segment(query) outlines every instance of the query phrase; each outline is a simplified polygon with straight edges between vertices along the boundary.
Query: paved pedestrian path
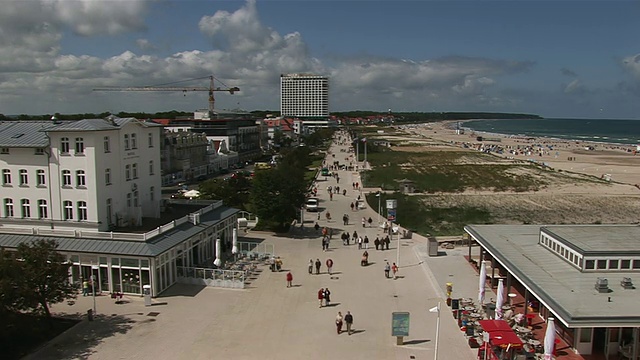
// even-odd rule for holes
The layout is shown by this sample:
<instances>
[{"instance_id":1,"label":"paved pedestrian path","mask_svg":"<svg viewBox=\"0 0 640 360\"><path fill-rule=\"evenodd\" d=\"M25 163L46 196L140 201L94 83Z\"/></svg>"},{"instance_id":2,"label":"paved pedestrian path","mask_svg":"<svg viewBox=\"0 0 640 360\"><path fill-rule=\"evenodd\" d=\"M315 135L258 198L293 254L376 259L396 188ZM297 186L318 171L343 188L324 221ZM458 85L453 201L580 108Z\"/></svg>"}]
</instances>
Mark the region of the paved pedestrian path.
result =
<instances>
[{"instance_id":1,"label":"paved pedestrian path","mask_svg":"<svg viewBox=\"0 0 640 360\"><path fill-rule=\"evenodd\" d=\"M331 202L325 189L327 185L336 186L335 178L319 179L319 205L332 213L332 220L321 219L319 225L335 228L329 251L322 252L321 236L310 231L316 219L315 214L306 213L305 236L292 237L251 231L247 236L275 245L276 253L284 262L282 272L271 272L266 267L247 289L239 290L176 285L161 297L154 299L154 306L145 307L141 298L130 297L127 304L117 305L105 295L97 298L98 320L80 324L29 358L40 359L90 358L95 359L313 359L434 359L437 314L427 311L442 302L438 359L474 360L475 350L471 350L443 298L444 284L453 280L455 297L476 297L478 278L462 257L464 249L448 250L446 255L434 258L426 257L426 239L416 235L410 240L402 240L399 248L400 264L399 278L395 280L384 278L384 261L396 262L398 243L395 235L388 251L376 251L372 241L382 230L376 227L362 227L360 219L364 216L376 219L377 214L370 208L351 212L348 205L360 194L350 186L359 178L352 172L340 171L340 187L348 190L346 196L336 195ZM404 339L406 344L399 347L391 333L391 314L394 310L411 312L410 335ZM369 266L360 266L362 251L357 249L357 245L343 246L339 236L341 231L355 231L370 238ZM354 335L336 334L334 320L338 311L351 311L354 317ZM82 314L93 305L90 297L80 297L74 305L58 304L52 308L57 312ZM327 287L332 291L331 307L318 308L317 290ZM320 275L308 275L307 270L308 260L317 258L323 263ZM350 155L334 145L331 150L339 161ZM326 274L326 258L334 259L333 275ZM286 273L291 270L294 287L286 288ZM343 226L341 218L348 211L352 222Z\"/></svg>"}]
</instances>

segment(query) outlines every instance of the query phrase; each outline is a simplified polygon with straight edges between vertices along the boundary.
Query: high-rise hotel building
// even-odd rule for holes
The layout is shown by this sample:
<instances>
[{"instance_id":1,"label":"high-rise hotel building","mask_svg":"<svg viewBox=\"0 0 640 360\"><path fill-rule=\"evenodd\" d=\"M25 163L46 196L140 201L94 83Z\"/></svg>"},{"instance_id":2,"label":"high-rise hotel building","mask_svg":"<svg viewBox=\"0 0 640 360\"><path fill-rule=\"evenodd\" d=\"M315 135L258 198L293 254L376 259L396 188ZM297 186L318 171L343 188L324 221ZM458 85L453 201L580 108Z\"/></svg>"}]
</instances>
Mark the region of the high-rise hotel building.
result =
<instances>
[{"instance_id":1,"label":"high-rise hotel building","mask_svg":"<svg viewBox=\"0 0 640 360\"><path fill-rule=\"evenodd\" d=\"M281 116L285 117L312 118L325 118L329 116L329 80L328 76L315 75L309 74L281 74Z\"/></svg>"}]
</instances>

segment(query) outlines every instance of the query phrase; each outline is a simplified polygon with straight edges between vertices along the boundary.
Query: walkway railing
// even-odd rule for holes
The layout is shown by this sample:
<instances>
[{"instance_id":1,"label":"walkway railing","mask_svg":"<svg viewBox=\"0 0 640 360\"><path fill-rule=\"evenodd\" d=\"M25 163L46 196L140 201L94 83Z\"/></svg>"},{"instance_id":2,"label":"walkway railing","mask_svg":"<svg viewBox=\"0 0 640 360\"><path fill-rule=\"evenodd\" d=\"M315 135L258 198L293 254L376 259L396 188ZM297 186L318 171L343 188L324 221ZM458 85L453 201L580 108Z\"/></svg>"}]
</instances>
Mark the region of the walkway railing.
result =
<instances>
[{"instance_id":1,"label":"walkway railing","mask_svg":"<svg viewBox=\"0 0 640 360\"><path fill-rule=\"evenodd\" d=\"M245 211L240 211L238 214L238 220L239 227L243 228L248 229L255 227L257 224L259 219L258 218L255 214ZM243 219L247 221L246 222L245 224L241 224L241 220L239 219Z\"/></svg>"},{"instance_id":2,"label":"walkway railing","mask_svg":"<svg viewBox=\"0 0 640 360\"><path fill-rule=\"evenodd\" d=\"M241 289L245 287L245 271L229 270L223 270L207 268L185 267L177 267L177 272L178 282L182 283L215 287L232 288L239 288Z\"/></svg>"},{"instance_id":3,"label":"walkway railing","mask_svg":"<svg viewBox=\"0 0 640 360\"><path fill-rule=\"evenodd\" d=\"M252 242L242 242L240 241L237 243L238 247L238 253L243 254L248 257L252 259L262 259L269 258L275 255L275 246L272 244L267 244Z\"/></svg>"}]
</instances>

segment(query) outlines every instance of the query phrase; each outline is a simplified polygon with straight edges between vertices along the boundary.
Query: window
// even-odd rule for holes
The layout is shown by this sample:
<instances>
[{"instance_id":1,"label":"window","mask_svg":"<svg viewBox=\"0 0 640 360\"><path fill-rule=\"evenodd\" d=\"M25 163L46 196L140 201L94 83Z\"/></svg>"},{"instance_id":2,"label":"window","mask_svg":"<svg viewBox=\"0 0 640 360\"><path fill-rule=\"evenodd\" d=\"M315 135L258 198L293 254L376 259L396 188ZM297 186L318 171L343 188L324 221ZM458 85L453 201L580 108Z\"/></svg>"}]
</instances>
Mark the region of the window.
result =
<instances>
[{"instance_id":1,"label":"window","mask_svg":"<svg viewBox=\"0 0 640 360\"><path fill-rule=\"evenodd\" d=\"M108 167L106 170L105 168L105 184L107 185L111 185L111 171Z\"/></svg>"},{"instance_id":2,"label":"window","mask_svg":"<svg viewBox=\"0 0 640 360\"><path fill-rule=\"evenodd\" d=\"M77 206L78 220L81 221L86 221L87 219L87 203L84 201L79 201L77 202Z\"/></svg>"},{"instance_id":3,"label":"window","mask_svg":"<svg viewBox=\"0 0 640 360\"><path fill-rule=\"evenodd\" d=\"M631 260L627 260L629 259L625 260L621 260L621 269L630 269L631 267Z\"/></svg>"},{"instance_id":4,"label":"window","mask_svg":"<svg viewBox=\"0 0 640 360\"><path fill-rule=\"evenodd\" d=\"M151 186L150 189L150 200L153 201L154 201L154 193L155 189L154 186Z\"/></svg>"},{"instance_id":5,"label":"window","mask_svg":"<svg viewBox=\"0 0 640 360\"><path fill-rule=\"evenodd\" d=\"M30 210L30 203L29 199L22 199L21 202L21 204L22 218L29 218L31 217Z\"/></svg>"},{"instance_id":6,"label":"window","mask_svg":"<svg viewBox=\"0 0 640 360\"><path fill-rule=\"evenodd\" d=\"M28 185L28 173L26 169L21 169L19 170L20 178L19 176L20 182L20 186L24 186Z\"/></svg>"},{"instance_id":7,"label":"window","mask_svg":"<svg viewBox=\"0 0 640 360\"><path fill-rule=\"evenodd\" d=\"M110 198L109 197L106 201L106 208L107 222L108 224L112 224L112 199Z\"/></svg>"},{"instance_id":8,"label":"window","mask_svg":"<svg viewBox=\"0 0 640 360\"><path fill-rule=\"evenodd\" d=\"M72 182L71 175L71 171L69 170L63 170L62 173L62 185L65 186L71 186Z\"/></svg>"},{"instance_id":9,"label":"window","mask_svg":"<svg viewBox=\"0 0 640 360\"><path fill-rule=\"evenodd\" d=\"M9 148L1 148L0 151L1 154L9 154Z\"/></svg>"},{"instance_id":10,"label":"window","mask_svg":"<svg viewBox=\"0 0 640 360\"><path fill-rule=\"evenodd\" d=\"M64 211L63 218L65 220L72 220L73 218L73 206L72 202L67 200L63 202Z\"/></svg>"},{"instance_id":11,"label":"window","mask_svg":"<svg viewBox=\"0 0 640 360\"><path fill-rule=\"evenodd\" d=\"M134 207L138 207L139 205L139 197L138 192L137 190L133 192L133 205Z\"/></svg>"},{"instance_id":12,"label":"window","mask_svg":"<svg viewBox=\"0 0 640 360\"><path fill-rule=\"evenodd\" d=\"M133 163L135 164L132 164L132 169L133 179L137 179L138 178L137 163Z\"/></svg>"},{"instance_id":13,"label":"window","mask_svg":"<svg viewBox=\"0 0 640 360\"><path fill-rule=\"evenodd\" d=\"M129 150L130 149L129 140L129 134L124 134L124 142L125 150Z\"/></svg>"},{"instance_id":14,"label":"window","mask_svg":"<svg viewBox=\"0 0 640 360\"><path fill-rule=\"evenodd\" d=\"M45 153L43 148L36 148L35 151L35 155L44 155Z\"/></svg>"},{"instance_id":15,"label":"window","mask_svg":"<svg viewBox=\"0 0 640 360\"><path fill-rule=\"evenodd\" d=\"M154 175L154 166L153 161L149 161L149 175Z\"/></svg>"},{"instance_id":16,"label":"window","mask_svg":"<svg viewBox=\"0 0 640 360\"><path fill-rule=\"evenodd\" d=\"M127 207L131 207L131 193L127 193L127 197L126 195L127 201L126 199L127 203Z\"/></svg>"},{"instance_id":17,"label":"window","mask_svg":"<svg viewBox=\"0 0 640 360\"><path fill-rule=\"evenodd\" d=\"M77 187L82 187L86 186L86 182L85 171L83 170L77 170L76 173L76 181Z\"/></svg>"},{"instance_id":18,"label":"window","mask_svg":"<svg viewBox=\"0 0 640 360\"><path fill-rule=\"evenodd\" d=\"M125 178L127 181L131 180L131 167L128 163L125 167Z\"/></svg>"},{"instance_id":19,"label":"window","mask_svg":"<svg viewBox=\"0 0 640 360\"><path fill-rule=\"evenodd\" d=\"M38 200L38 218L40 219L44 219L48 218L48 212L47 201L43 199L39 199L41 200Z\"/></svg>"},{"instance_id":20,"label":"window","mask_svg":"<svg viewBox=\"0 0 640 360\"><path fill-rule=\"evenodd\" d=\"M70 145L69 138L65 137L64 137L62 138L61 139L61 144L60 149L61 153L66 154L68 154L70 150Z\"/></svg>"},{"instance_id":21,"label":"window","mask_svg":"<svg viewBox=\"0 0 640 360\"><path fill-rule=\"evenodd\" d=\"M618 269L619 260L609 260L609 269Z\"/></svg>"},{"instance_id":22,"label":"window","mask_svg":"<svg viewBox=\"0 0 640 360\"><path fill-rule=\"evenodd\" d=\"M133 149L137 149L137 135L134 133L132 133L131 136L131 148Z\"/></svg>"},{"instance_id":23,"label":"window","mask_svg":"<svg viewBox=\"0 0 640 360\"><path fill-rule=\"evenodd\" d=\"M605 260L598 260L597 263L597 269L606 269L607 261Z\"/></svg>"},{"instance_id":24,"label":"window","mask_svg":"<svg viewBox=\"0 0 640 360\"><path fill-rule=\"evenodd\" d=\"M39 169L36 171L37 175L37 186L45 186L46 184L45 170L41 169Z\"/></svg>"},{"instance_id":25,"label":"window","mask_svg":"<svg viewBox=\"0 0 640 360\"><path fill-rule=\"evenodd\" d=\"M640 260L633 260L633 264L632 268L635 269L640 269Z\"/></svg>"},{"instance_id":26,"label":"window","mask_svg":"<svg viewBox=\"0 0 640 360\"><path fill-rule=\"evenodd\" d=\"M3 185L11 185L11 170L7 169L3 169Z\"/></svg>"},{"instance_id":27,"label":"window","mask_svg":"<svg viewBox=\"0 0 640 360\"><path fill-rule=\"evenodd\" d=\"M84 154L84 145L83 138L77 137L79 138L75 138L75 153L78 154Z\"/></svg>"},{"instance_id":28,"label":"window","mask_svg":"<svg viewBox=\"0 0 640 360\"><path fill-rule=\"evenodd\" d=\"M110 138L107 136L105 136L103 140L104 148L104 152L106 153L110 153Z\"/></svg>"},{"instance_id":29,"label":"window","mask_svg":"<svg viewBox=\"0 0 640 360\"><path fill-rule=\"evenodd\" d=\"M595 267L595 261L593 260L586 260L585 267L587 269L594 269Z\"/></svg>"},{"instance_id":30,"label":"window","mask_svg":"<svg viewBox=\"0 0 640 360\"><path fill-rule=\"evenodd\" d=\"M579 329L580 333L580 336L579 341L582 343L587 343L591 342L591 338L592 330L591 328L581 328Z\"/></svg>"},{"instance_id":31,"label":"window","mask_svg":"<svg viewBox=\"0 0 640 360\"><path fill-rule=\"evenodd\" d=\"M13 217L14 215L13 203L12 199L6 198L4 200L4 212L5 217Z\"/></svg>"},{"instance_id":32,"label":"window","mask_svg":"<svg viewBox=\"0 0 640 360\"><path fill-rule=\"evenodd\" d=\"M153 143L153 133L149 132L151 133L148 133L148 147L151 148L154 146Z\"/></svg>"}]
</instances>

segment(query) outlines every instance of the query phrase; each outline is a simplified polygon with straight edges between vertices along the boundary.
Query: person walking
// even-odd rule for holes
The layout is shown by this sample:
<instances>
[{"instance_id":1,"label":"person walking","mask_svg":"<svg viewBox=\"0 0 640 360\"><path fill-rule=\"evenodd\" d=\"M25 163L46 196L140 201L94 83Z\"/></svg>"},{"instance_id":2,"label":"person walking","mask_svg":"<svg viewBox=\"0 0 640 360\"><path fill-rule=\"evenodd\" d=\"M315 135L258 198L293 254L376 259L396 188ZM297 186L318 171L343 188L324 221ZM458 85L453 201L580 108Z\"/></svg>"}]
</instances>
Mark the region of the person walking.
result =
<instances>
[{"instance_id":1,"label":"person walking","mask_svg":"<svg viewBox=\"0 0 640 360\"><path fill-rule=\"evenodd\" d=\"M316 275L320 274L321 262L319 259L320 258L317 258L315 264L316 271Z\"/></svg>"},{"instance_id":2,"label":"person walking","mask_svg":"<svg viewBox=\"0 0 640 360\"><path fill-rule=\"evenodd\" d=\"M315 231L318 232L320 227L317 221L314 226Z\"/></svg>"},{"instance_id":3,"label":"person walking","mask_svg":"<svg viewBox=\"0 0 640 360\"><path fill-rule=\"evenodd\" d=\"M89 281L86 279L84 279L82 283L83 291L83 297L90 295L89 286Z\"/></svg>"},{"instance_id":4,"label":"person walking","mask_svg":"<svg viewBox=\"0 0 640 360\"><path fill-rule=\"evenodd\" d=\"M340 311L339 311L335 321L336 326L337 330L337 334L341 334L342 330L343 322L343 317Z\"/></svg>"},{"instance_id":5,"label":"person walking","mask_svg":"<svg viewBox=\"0 0 640 360\"><path fill-rule=\"evenodd\" d=\"M389 262L387 261L384 268L385 278L387 278L387 280L390 276L390 272L391 268Z\"/></svg>"},{"instance_id":6,"label":"person walking","mask_svg":"<svg viewBox=\"0 0 640 360\"><path fill-rule=\"evenodd\" d=\"M389 250L390 242L391 242L389 236L386 236L385 240L386 250Z\"/></svg>"},{"instance_id":7,"label":"person walking","mask_svg":"<svg viewBox=\"0 0 640 360\"><path fill-rule=\"evenodd\" d=\"M353 201L350 205L351 211L354 211L354 204Z\"/></svg>"},{"instance_id":8,"label":"person walking","mask_svg":"<svg viewBox=\"0 0 640 360\"><path fill-rule=\"evenodd\" d=\"M286 274L287 288L292 287L292 283L293 279L292 273L290 271Z\"/></svg>"},{"instance_id":9,"label":"person walking","mask_svg":"<svg viewBox=\"0 0 640 360\"><path fill-rule=\"evenodd\" d=\"M380 242L379 237L375 237L377 238L374 241L374 243L376 250L379 250Z\"/></svg>"},{"instance_id":10,"label":"person walking","mask_svg":"<svg viewBox=\"0 0 640 360\"><path fill-rule=\"evenodd\" d=\"M330 288L325 288L324 293L325 306L330 306L330 297L331 293L329 289Z\"/></svg>"},{"instance_id":11,"label":"person walking","mask_svg":"<svg viewBox=\"0 0 640 360\"><path fill-rule=\"evenodd\" d=\"M329 258L326 260L326 264L329 276L330 275L332 275L332 271L333 261L331 258Z\"/></svg>"},{"instance_id":12,"label":"person walking","mask_svg":"<svg viewBox=\"0 0 640 360\"><path fill-rule=\"evenodd\" d=\"M313 274L313 268L314 264L312 259L310 259L308 266L308 272L309 274Z\"/></svg>"},{"instance_id":13,"label":"person walking","mask_svg":"<svg viewBox=\"0 0 640 360\"><path fill-rule=\"evenodd\" d=\"M321 308L323 306L324 292L324 288L322 288L318 291L317 296L317 297L319 301L319 307Z\"/></svg>"},{"instance_id":14,"label":"person walking","mask_svg":"<svg viewBox=\"0 0 640 360\"><path fill-rule=\"evenodd\" d=\"M369 217L368 220L369 227L373 226L372 225L373 220L371 219L373 218Z\"/></svg>"},{"instance_id":15,"label":"person walking","mask_svg":"<svg viewBox=\"0 0 640 360\"><path fill-rule=\"evenodd\" d=\"M367 227L366 226L366 219L367 218L363 217L361 223L363 228Z\"/></svg>"},{"instance_id":16,"label":"person walking","mask_svg":"<svg viewBox=\"0 0 640 360\"><path fill-rule=\"evenodd\" d=\"M342 218L343 220L343 225L347 225L347 216L345 213Z\"/></svg>"},{"instance_id":17,"label":"person walking","mask_svg":"<svg viewBox=\"0 0 640 360\"><path fill-rule=\"evenodd\" d=\"M393 276L394 280L397 279L398 266L394 263L393 264L391 268L392 272L393 272Z\"/></svg>"},{"instance_id":18,"label":"person walking","mask_svg":"<svg viewBox=\"0 0 640 360\"><path fill-rule=\"evenodd\" d=\"M367 236L365 234L364 241L364 248L367 249L368 249L369 240Z\"/></svg>"},{"instance_id":19,"label":"person walking","mask_svg":"<svg viewBox=\"0 0 640 360\"><path fill-rule=\"evenodd\" d=\"M351 315L350 311L347 311L346 316L345 314L344 321L345 321L348 334L349 335L351 335L352 331L353 319L352 313Z\"/></svg>"},{"instance_id":20,"label":"person walking","mask_svg":"<svg viewBox=\"0 0 640 360\"><path fill-rule=\"evenodd\" d=\"M362 237L358 237L357 241L358 243L358 248L359 250L362 249L363 239Z\"/></svg>"}]
</instances>

